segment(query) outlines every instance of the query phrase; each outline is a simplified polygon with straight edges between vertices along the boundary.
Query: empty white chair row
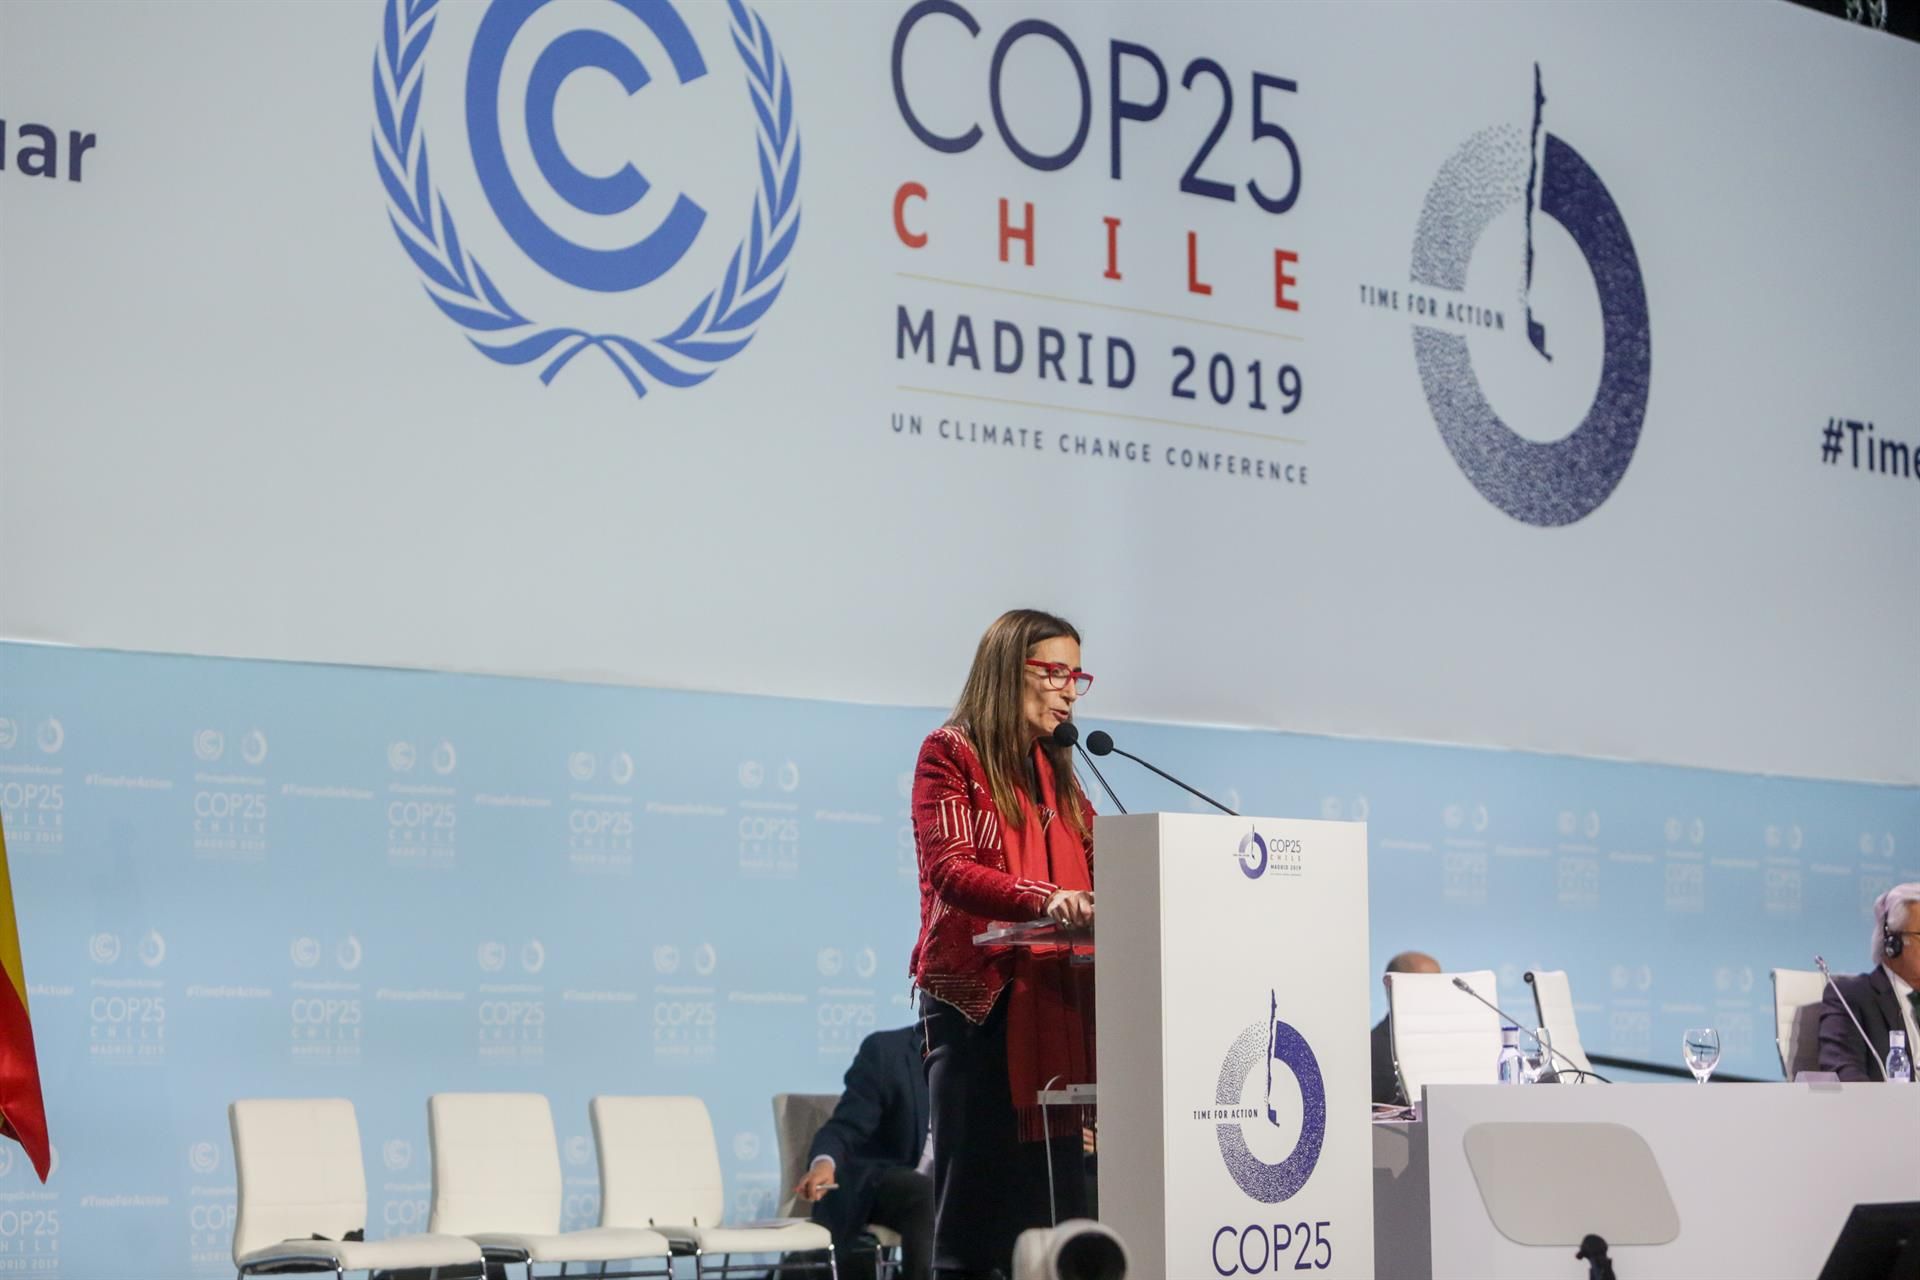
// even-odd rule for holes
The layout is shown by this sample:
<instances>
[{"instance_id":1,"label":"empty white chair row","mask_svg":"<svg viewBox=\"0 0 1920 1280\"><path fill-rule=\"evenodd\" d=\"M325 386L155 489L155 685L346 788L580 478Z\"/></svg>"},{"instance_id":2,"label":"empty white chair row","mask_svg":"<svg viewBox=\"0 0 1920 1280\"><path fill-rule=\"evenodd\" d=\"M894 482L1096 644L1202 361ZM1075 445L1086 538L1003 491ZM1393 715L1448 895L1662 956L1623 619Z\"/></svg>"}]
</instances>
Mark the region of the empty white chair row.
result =
<instances>
[{"instance_id":1,"label":"empty white chair row","mask_svg":"<svg viewBox=\"0 0 1920 1280\"><path fill-rule=\"evenodd\" d=\"M656 1259L655 1266L615 1273L630 1276L666 1275L673 1242L649 1223L613 1225L604 1212L600 1227L561 1232L563 1187L558 1146L548 1100L540 1094L439 1094L429 1098L428 1111L433 1173L429 1231L466 1238L478 1246L489 1261L526 1264L530 1276L536 1264L639 1262ZM600 1158L603 1171L608 1163L604 1144Z\"/></svg>"},{"instance_id":2,"label":"empty white chair row","mask_svg":"<svg viewBox=\"0 0 1920 1280\"><path fill-rule=\"evenodd\" d=\"M550 1105L540 1094L440 1094L428 1099L433 1188L428 1234L367 1242L345 1238L365 1231L366 1193L357 1122L351 1102L335 1099L240 1101L230 1107L239 1197L233 1251L240 1276L421 1268L444 1280L480 1274L484 1263L523 1264L530 1280L537 1265L598 1264L595 1277L667 1277L675 1255L692 1257L696 1278L767 1270L764 1264L734 1262L732 1256L824 1251L827 1261L813 1266L837 1280L837 1264L827 1230L807 1222L733 1226L725 1222L723 1181L710 1117L701 1099L685 1097L596 1097L589 1106L599 1156L601 1215L598 1227L561 1232L562 1176ZM613 1263L639 1269L605 1270Z\"/></svg>"}]
</instances>

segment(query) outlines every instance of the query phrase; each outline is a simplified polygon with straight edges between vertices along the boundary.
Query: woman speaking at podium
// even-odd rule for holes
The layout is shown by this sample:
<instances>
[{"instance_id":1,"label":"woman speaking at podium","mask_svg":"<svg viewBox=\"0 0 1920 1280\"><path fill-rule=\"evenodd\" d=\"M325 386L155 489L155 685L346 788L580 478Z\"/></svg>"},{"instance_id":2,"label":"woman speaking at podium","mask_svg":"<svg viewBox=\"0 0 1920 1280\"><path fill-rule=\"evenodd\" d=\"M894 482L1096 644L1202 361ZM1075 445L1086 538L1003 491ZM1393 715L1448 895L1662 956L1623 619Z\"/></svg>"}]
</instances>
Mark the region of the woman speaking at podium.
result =
<instances>
[{"instance_id":1,"label":"woman speaking at podium","mask_svg":"<svg viewBox=\"0 0 1920 1280\"><path fill-rule=\"evenodd\" d=\"M1092 924L1092 807L1074 775L1071 750L1051 738L1093 681L1080 667L1080 636L1066 620L1040 611L1016 610L1003 615L985 631L954 713L921 746L911 795L923 918L911 962L927 1042L935 1209L934 1270L942 1280L1010 1273L1013 1246L1021 1230L1049 1224L1049 1164L1060 1219L1086 1214L1086 1187L1080 1158L1082 1117L1078 1107L1054 1107L1051 1123L1036 1101L1040 1089L1093 1081L1091 968L1070 966L1065 949L982 948L971 940L995 921L1053 920L1068 925Z\"/></svg>"}]
</instances>

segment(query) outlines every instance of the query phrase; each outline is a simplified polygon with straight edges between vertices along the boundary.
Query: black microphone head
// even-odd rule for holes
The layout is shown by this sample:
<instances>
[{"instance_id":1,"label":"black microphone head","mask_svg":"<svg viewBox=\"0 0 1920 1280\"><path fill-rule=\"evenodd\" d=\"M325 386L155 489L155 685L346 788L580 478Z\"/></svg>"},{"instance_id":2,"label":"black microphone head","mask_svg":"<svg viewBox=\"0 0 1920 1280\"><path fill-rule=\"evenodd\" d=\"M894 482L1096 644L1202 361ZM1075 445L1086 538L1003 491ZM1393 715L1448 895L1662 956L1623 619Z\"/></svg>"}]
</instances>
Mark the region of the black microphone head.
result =
<instances>
[{"instance_id":1,"label":"black microphone head","mask_svg":"<svg viewBox=\"0 0 1920 1280\"><path fill-rule=\"evenodd\" d=\"M1051 735L1051 739L1054 745L1065 748L1072 748L1079 740L1079 732L1077 727L1070 719L1057 724Z\"/></svg>"},{"instance_id":2,"label":"black microphone head","mask_svg":"<svg viewBox=\"0 0 1920 1280\"><path fill-rule=\"evenodd\" d=\"M1114 748L1113 738L1106 731L1096 730L1086 735L1085 741L1086 749L1094 755L1103 756L1110 754Z\"/></svg>"},{"instance_id":3,"label":"black microphone head","mask_svg":"<svg viewBox=\"0 0 1920 1280\"><path fill-rule=\"evenodd\" d=\"M1463 977L1455 976L1452 980L1452 985L1461 990L1471 992L1471 988Z\"/></svg>"}]
</instances>

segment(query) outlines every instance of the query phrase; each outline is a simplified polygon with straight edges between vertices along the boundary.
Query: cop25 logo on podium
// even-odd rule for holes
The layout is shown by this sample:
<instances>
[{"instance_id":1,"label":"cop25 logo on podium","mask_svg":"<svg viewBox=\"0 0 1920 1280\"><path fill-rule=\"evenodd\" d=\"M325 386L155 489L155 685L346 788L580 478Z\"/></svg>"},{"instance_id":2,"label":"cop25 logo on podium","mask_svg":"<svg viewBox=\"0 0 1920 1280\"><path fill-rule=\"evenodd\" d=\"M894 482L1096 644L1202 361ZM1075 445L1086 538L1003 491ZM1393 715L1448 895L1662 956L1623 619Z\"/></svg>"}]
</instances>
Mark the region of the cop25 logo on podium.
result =
<instances>
[{"instance_id":1,"label":"cop25 logo on podium","mask_svg":"<svg viewBox=\"0 0 1920 1280\"><path fill-rule=\"evenodd\" d=\"M665 213L647 234L615 248L582 242L571 221L558 230L542 208L574 219L607 220L639 208L653 186L631 162L610 173L588 173L569 157L556 121L562 88L575 73L590 70L611 76L630 98L658 80L683 87L708 75L707 61L679 11L666 0L615 0L666 53L666 65L649 69L628 42L593 26L565 30L534 51L520 37L551 0L495 0L482 14L465 70L465 125L475 175L495 220L516 249L554 285L541 307L516 305L461 240L449 204L433 181L422 109L426 54L439 14L439 0L388 0L374 66L374 157L395 232L433 302L490 359L509 366L543 362L540 379L549 384L576 355L595 348L612 362L639 397L653 385L694 387L749 344L759 321L779 296L799 228L801 154L790 76L765 24L739 0L728 0L733 45L742 63L755 120L759 182L744 232L720 278L685 316L664 313L639 334L600 331L567 315L566 295L573 290L576 313L590 295L623 295L644 303L643 291L679 267L716 218L687 194L652 194ZM509 67L521 77L503 94Z\"/></svg>"},{"instance_id":2,"label":"cop25 logo on podium","mask_svg":"<svg viewBox=\"0 0 1920 1280\"><path fill-rule=\"evenodd\" d=\"M1294 1196L1304 1187L1318 1164L1326 1134L1325 1085L1316 1055L1300 1031L1278 1017L1277 990L1270 992L1268 1016L1246 1027L1234 1041L1221 1065L1214 1102L1224 1112L1235 1116L1216 1125L1219 1150L1229 1175L1245 1194L1262 1204L1277 1204ZM1264 1122L1275 1131L1289 1127L1292 1117L1283 1118L1274 1101L1274 1062L1289 1068L1298 1086L1301 1104L1298 1133L1292 1150L1279 1162L1269 1162L1256 1155L1246 1136L1246 1125ZM1245 1105L1245 1092L1257 1068L1265 1071L1264 1108L1250 1108Z\"/></svg>"}]
</instances>

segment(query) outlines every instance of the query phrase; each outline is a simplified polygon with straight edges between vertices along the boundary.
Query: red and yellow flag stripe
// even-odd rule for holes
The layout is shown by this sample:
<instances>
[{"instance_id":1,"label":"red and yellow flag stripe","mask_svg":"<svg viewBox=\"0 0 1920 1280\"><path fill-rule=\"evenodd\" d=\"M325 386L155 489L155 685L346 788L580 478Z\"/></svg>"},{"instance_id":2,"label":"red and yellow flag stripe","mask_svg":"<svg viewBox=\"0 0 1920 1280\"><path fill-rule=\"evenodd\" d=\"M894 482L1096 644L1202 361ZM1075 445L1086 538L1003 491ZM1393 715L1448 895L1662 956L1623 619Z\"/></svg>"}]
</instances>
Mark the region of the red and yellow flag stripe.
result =
<instances>
[{"instance_id":1,"label":"red and yellow flag stripe","mask_svg":"<svg viewBox=\"0 0 1920 1280\"><path fill-rule=\"evenodd\" d=\"M48 1176L50 1151L44 1104L29 1013L28 994L21 954L10 876L5 853L4 832L0 829L0 967L4 968L5 981L0 983L0 1134L20 1142L43 1183Z\"/></svg>"}]
</instances>

